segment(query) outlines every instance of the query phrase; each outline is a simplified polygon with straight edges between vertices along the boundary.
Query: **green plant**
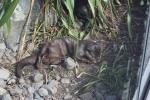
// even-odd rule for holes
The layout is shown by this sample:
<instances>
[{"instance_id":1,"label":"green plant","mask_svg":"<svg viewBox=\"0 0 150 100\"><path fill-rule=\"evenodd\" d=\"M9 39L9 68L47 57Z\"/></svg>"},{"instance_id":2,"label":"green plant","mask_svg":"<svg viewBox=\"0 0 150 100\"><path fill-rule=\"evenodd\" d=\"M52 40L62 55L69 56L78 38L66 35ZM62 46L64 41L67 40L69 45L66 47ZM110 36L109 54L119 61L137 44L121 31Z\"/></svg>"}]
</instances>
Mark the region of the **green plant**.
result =
<instances>
[{"instance_id":1,"label":"green plant","mask_svg":"<svg viewBox=\"0 0 150 100\"><path fill-rule=\"evenodd\" d=\"M6 23L8 31L10 31L11 27L10 18L13 13L13 11L14 11L16 7L19 2L19 0L2 0L1 4L2 2L2 8L0 10L0 28Z\"/></svg>"},{"instance_id":2,"label":"green plant","mask_svg":"<svg viewBox=\"0 0 150 100\"><path fill-rule=\"evenodd\" d=\"M122 89L123 88L123 84L126 80L126 70L128 69L124 68L119 68L121 69L117 68L110 67L109 68L107 64L102 64L99 68L99 69L96 75L93 75L83 72L78 76L80 77L84 74L89 76L93 78L89 81L78 90L74 93L77 94L79 94L86 91L89 91L94 88L97 83L102 83L106 86L108 90L115 93L116 92Z\"/></svg>"}]
</instances>

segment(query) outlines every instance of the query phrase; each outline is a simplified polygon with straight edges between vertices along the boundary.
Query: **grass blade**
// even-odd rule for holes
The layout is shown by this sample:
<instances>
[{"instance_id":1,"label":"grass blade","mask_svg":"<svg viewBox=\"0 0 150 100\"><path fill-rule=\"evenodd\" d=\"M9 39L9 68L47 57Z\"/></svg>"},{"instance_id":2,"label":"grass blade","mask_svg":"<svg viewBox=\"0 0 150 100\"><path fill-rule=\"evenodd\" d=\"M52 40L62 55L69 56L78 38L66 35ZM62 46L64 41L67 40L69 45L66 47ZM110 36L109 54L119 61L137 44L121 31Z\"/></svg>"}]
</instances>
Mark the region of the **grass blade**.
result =
<instances>
[{"instance_id":1,"label":"grass blade","mask_svg":"<svg viewBox=\"0 0 150 100\"><path fill-rule=\"evenodd\" d=\"M88 0L88 2L90 6L92 13L95 19L95 11L96 1L94 0Z\"/></svg>"},{"instance_id":2,"label":"grass blade","mask_svg":"<svg viewBox=\"0 0 150 100\"><path fill-rule=\"evenodd\" d=\"M16 7L19 2L19 0L14 0L9 4L12 5L8 7L7 5L8 8L7 8L2 17L0 20L0 27L6 23L9 19L13 13L13 11L14 11Z\"/></svg>"}]
</instances>

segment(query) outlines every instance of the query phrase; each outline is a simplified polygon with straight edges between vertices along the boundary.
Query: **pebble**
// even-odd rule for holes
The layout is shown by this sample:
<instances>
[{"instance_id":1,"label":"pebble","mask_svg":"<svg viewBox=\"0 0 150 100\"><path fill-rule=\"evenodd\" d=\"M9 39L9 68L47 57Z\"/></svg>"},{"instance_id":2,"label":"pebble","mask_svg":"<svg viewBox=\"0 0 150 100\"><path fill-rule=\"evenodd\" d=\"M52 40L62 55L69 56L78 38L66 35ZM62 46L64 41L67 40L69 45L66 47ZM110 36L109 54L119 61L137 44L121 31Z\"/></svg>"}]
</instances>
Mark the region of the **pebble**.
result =
<instances>
[{"instance_id":1,"label":"pebble","mask_svg":"<svg viewBox=\"0 0 150 100\"><path fill-rule=\"evenodd\" d=\"M16 83L16 79L13 78L7 81L8 86L9 85L15 84Z\"/></svg>"},{"instance_id":2,"label":"pebble","mask_svg":"<svg viewBox=\"0 0 150 100\"><path fill-rule=\"evenodd\" d=\"M65 62L66 63L66 67L68 70L72 70L73 69L78 65L77 62L73 61L75 60L70 57L68 57Z\"/></svg>"},{"instance_id":3,"label":"pebble","mask_svg":"<svg viewBox=\"0 0 150 100\"><path fill-rule=\"evenodd\" d=\"M62 78L61 81L61 83L65 84L69 84L70 83L70 79L68 78Z\"/></svg>"},{"instance_id":4,"label":"pebble","mask_svg":"<svg viewBox=\"0 0 150 100\"><path fill-rule=\"evenodd\" d=\"M39 94L36 92L34 94L34 99L38 99L41 98Z\"/></svg>"},{"instance_id":5,"label":"pebble","mask_svg":"<svg viewBox=\"0 0 150 100\"><path fill-rule=\"evenodd\" d=\"M39 81L43 80L43 75L41 73L37 72L34 76L33 78L34 82L41 82Z\"/></svg>"},{"instance_id":6,"label":"pebble","mask_svg":"<svg viewBox=\"0 0 150 100\"><path fill-rule=\"evenodd\" d=\"M41 81L37 83L32 83L32 87L36 90L38 90L41 86L42 88L42 86L44 82L42 81Z\"/></svg>"},{"instance_id":7,"label":"pebble","mask_svg":"<svg viewBox=\"0 0 150 100\"><path fill-rule=\"evenodd\" d=\"M49 80L48 85L48 87L58 87L58 81L54 80Z\"/></svg>"},{"instance_id":8,"label":"pebble","mask_svg":"<svg viewBox=\"0 0 150 100\"><path fill-rule=\"evenodd\" d=\"M68 94L64 96L64 100L71 100L72 99L72 95Z\"/></svg>"},{"instance_id":9,"label":"pebble","mask_svg":"<svg viewBox=\"0 0 150 100\"><path fill-rule=\"evenodd\" d=\"M25 84L25 80L21 78L20 80L19 78L19 84Z\"/></svg>"},{"instance_id":10,"label":"pebble","mask_svg":"<svg viewBox=\"0 0 150 100\"><path fill-rule=\"evenodd\" d=\"M5 88L0 87L0 95L2 95L6 93L8 91L4 89Z\"/></svg>"},{"instance_id":11,"label":"pebble","mask_svg":"<svg viewBox=\"0 0 150 100\"><path fill-rule=\"evenodd\" d=\"M9 78L10 74L10 72L8 70L4 69L0 69L0 79L7 80Z\"/></svg>"},{"instance_id":12,"label":"pebble","mask_svg":"<svg viewBox=\"0 0 150 100\"><path fill-rule=\"evenodd\" d=\"M40 88L38 92L40 96L45 97L43 96L48 96L48 92L47 89L44 88Z\"/></svg>"},{"instance_id":13,"label":"pebble","mask_svg":"<svg viewBox=\"0 0 150 100\"><path fill-rule=\"evenodd\" d=\"M23 92L23 90L16 85L14 88L9 90L9 91L12 96L20 94L24 93Z\"/></svg>"},{"instance_id":14,"label":"pebble","mask_svg":"<svg viewBox=\"0 0 150 100\"><path fill-rule=\"evenodd\" d=\"M56 75L55 77L58 82L61 78L59 75Z\"/></svg>"},{"instance_id":15,"label":"pebble","mask_svg":"<svg viewBox=\"0 0 150 100\"><path fill-rule=\"evenodd\" d=\"M48 91L52 94L56 94L57 92L57 88L55 87L50 87L52 88L48 88Z\"/></svg>"},{"instance_id":16,"label":"pebble","mask_svg":"<svg viewBox=\"0 0 150 100\"><path fill-rule=\"evenodd\" d=\"M56 94L57 93L58 81L54 80L50 80L46 86L44 87L52 94Z\"/></svg>"},{"instance_id":17,"label":"pebble","mask_svg":"<svg viewBox=\"0 0 150 100\"><path fill-rule=\"evenodd\" d=\"M33 100L33 95L30 95L26 97L25 100Z\"/></svg>"},{"instance_id":18,"label":"pebble","mask_svg":"<svg viewBox=\"0 0 150 100\"><path fill-rule=\"evenodd\" d=\"M12 100L11 96L9 95L11 94L5 94L4 96L3 94L2 100Z\"/></svg>"},{"instance_id":19,"label":"pebble","mask_svg":"<svg viewBox=\"0 0 150 100\"><path fill-rule=\"evenodd\" d=\"M0 79L0 87L4 87L3 88L6 86L6 82L4 80Z\"/></svg>"},{"instance_id":20,"label":"pebble","mask_svg":"<svg viewBox=\"0 0 150 100\"><path fill-rule=\"evenodd\" d=\"M32 94L36 91L35 90L33 87L29 87L28 90L29 93Z\"/></svg>"}]
</instances>

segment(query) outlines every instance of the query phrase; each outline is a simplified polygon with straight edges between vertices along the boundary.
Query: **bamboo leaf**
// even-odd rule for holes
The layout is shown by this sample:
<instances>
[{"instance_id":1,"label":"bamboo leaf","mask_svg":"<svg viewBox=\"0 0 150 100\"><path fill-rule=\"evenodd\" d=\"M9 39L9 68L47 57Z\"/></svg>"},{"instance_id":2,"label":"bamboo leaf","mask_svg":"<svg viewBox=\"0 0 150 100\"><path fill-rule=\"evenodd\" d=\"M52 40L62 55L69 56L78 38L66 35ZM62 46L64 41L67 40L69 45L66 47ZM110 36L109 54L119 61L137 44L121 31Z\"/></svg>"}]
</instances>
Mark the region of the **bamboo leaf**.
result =
<instances>
[{"instance_id":1,"label":"bamboo leaf","mask_svg":"<svg viewBox=\"0 0 150 100\"><path fill-rule=\"evenodd\" d=\"M14 11L16 7L19 2L19 0L14 0L9 4L12 5L8 7L7 5L8 8L6 9L1 19L0 20L0 27L6 23L9 19L13 13L13 11Z\"/></svg>"},{"instance_id":2,"label":"bamboo leaf","mask_svg":"<svg viewBox=\"0 0 150 100\"><path fill-rule=\"evenodd\" d=\"M73 13L74 7L74 0L67 0L63 3L65 3L65 5L67 8L69 12L70 17L73 24L75 27L75 21Z\"/></svg>"},{"instance_id":3,"label":"bamboo leaf","mask_svg":"<svg viewBox=\"0 0 150 100\"><path fill-rule=\"evenodd\" d=\"M69 26L67 22L64 18L61 18L63 24L68 30L69 28Z\"/></svg>"},{"instance_id":4,"label":"bamboo leaf","mask_svg":"<svg viewBox=\"0 0 150 100\"><path fill-rule=\"evenodd\" d=\"M11 31L11 20L9 18L6 22L8 33Z\"/></svg>"},{"instance_id":5,"label":"bamboo leaf","mask_svg":"<svg viewBox=\"0 0 150 100\"><path fill-rule=\"evenodd\" d=\"M98 7L98 13L101 20L103 24L103 28L104 27L104 23L107 27L109 27L109 23L105 15L101 4L99 0L96 0L96 3Z\"/></svg>"},{"instance_id":6,"label":"bamboo leaf","mask_svg":"<svg viewBox=\"0 0 150 100\"><path fill-rule=\"evenodd\" d=\"M129 37L132 41L132 37L131 24L131 20L132 22L131 15L131 9L130 0L128 0L128 8L127 21L128 29Z\"/></svg>"},{"instance_id":7,"label":"bamboo leaf","mask_svg":"<svg viewBox=\"0 0 150 100\"><path fill-rule=\"evenodd\" d=\"M92 13L95 19L95 9L96 3L95 5L96 1L94 0L88 0L88 2L90 6Z\"/></svg>"}]
</instances>

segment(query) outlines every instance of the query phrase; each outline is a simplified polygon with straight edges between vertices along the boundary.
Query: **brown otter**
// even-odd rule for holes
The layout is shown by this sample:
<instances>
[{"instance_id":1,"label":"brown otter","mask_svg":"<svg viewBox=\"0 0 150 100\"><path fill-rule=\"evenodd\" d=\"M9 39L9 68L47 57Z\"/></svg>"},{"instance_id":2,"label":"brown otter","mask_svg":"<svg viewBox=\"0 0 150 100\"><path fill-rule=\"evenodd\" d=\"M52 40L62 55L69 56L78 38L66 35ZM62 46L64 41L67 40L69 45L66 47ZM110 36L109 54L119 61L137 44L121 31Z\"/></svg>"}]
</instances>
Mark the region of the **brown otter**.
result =
<instances>
[{"instance_id":1,"label":"brown otter","mask_svg":"<svg viewBox=\"0 0 150 100\"><path fill-rule=\"evenodd\" d=\"M79 40L79 42L78 42L71 38L57 38L50 41L51 42L46 42L39 45L38 49L39 50L30 56L23 59L16 63L15 62L16 70L16 76L19 77L21 76L21 72L24 67L24 66L28 65L32 65L39 69L43 67L41 64L46 65L53 65L60 64L64 63L65 58L68 57L74 58L78 61L84 62L87 63L96 63L100 61L100 44L101 43L90 40Z\"/></svg>"}]
</instances>

